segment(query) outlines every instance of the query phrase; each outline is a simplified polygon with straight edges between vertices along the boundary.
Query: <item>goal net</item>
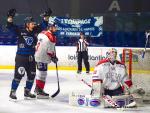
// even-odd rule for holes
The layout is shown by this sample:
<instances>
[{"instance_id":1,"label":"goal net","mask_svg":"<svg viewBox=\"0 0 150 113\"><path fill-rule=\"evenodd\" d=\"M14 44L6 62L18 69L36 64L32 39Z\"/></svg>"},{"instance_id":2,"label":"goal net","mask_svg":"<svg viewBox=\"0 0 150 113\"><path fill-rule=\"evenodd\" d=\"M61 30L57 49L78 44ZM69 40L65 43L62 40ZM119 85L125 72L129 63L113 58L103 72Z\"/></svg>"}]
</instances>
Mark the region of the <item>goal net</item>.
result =
<instances>
[{"instance_id":1,"label":"goal net","mask_svg":"<svg viewBox=\"0 0 150 113\"><path fill-rule=\"evenodd\" d=\"M143 102L150 102L150 49L147 49L145 55L143 59L142 57L143 49L123 49L122 60L123 64L124 62L126 66L127 66L129 78L131 78L133 83L133 86L131 90L132 93L136 93L141 96L141 97L143 100Z\"/></svg>"}]
</instances>

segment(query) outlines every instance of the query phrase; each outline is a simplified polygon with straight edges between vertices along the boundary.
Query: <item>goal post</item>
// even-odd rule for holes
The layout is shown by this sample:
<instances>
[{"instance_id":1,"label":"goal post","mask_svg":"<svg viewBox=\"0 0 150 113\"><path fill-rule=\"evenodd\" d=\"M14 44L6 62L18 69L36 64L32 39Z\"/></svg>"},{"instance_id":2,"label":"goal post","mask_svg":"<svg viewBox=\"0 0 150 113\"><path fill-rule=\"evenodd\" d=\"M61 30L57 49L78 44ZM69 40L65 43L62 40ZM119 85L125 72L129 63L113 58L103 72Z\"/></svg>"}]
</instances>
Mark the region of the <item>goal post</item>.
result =
<instances>
[{"instance_id":1,"label":"goal post","mask_svg":"<svg viewBox=\"0 0 150 113\"><path fill-rule=\"evenodd\" d=\"M132 49L123 49L122 59L122 63L126 64L127 61L128 63L128 74L130 79L132 79Z\"/></svg>"},{"instance_id":2,"label":"goal post","mask_svg":"<svg viewBox=\"0 0 150 113\"><path fill-rule=\"evenodd\" d=\"M135 48L137 49L133 48L131 49L124 48L122 52L122 64L123 62L126 66L128 71L129 78L132 80L133 84L132 91L134 91L138 89L143 89L145 93L145 94L142 98L146 100L150 100L150 86L149 88L150 84L150 49L147 49L146 54L145 52L145 56L146 57L142 58L143 49L141 48Z\"/></svg>"}]
</instances>

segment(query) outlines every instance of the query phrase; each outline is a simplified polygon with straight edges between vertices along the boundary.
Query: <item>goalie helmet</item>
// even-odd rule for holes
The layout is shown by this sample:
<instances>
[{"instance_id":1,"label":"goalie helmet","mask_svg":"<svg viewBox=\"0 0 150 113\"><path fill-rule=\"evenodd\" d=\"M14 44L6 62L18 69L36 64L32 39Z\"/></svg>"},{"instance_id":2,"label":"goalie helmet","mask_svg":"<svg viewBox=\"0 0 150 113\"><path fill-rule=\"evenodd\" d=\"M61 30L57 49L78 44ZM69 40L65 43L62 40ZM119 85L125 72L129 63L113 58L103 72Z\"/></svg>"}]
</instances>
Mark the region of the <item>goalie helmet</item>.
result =
<instances>
[{"instance_id":1,"label":"goalie helmet","mask_svg":"<svg viewBox=\"0 0 150 113\"><path fill-rule=\"evenodd\" d=\"M110 48L106 54L107 58L111 60L110 61L114 62L116 60L117 54L117 50L115 48L111 48L111 50Z\"/></svg>"}]
</instances>

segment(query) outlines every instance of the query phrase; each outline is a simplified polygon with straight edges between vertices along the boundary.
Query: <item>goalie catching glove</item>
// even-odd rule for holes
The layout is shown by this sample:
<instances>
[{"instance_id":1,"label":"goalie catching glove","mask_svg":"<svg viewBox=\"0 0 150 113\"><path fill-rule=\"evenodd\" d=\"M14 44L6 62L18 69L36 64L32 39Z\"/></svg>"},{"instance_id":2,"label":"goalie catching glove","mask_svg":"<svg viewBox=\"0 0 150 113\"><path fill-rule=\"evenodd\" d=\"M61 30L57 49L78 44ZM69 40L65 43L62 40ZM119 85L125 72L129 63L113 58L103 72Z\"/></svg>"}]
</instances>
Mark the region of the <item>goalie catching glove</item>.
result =
<instances>
[{"instance_id":1,"label":"goalie catching glove","mask_svg":"<svg viewBox=\"0 0 150 113\"><path fill-rule=\"evenodd\" d=\"M56 56L52 56L54 57L51 57L52 62L57 63L58 62L58 58Z\"/></svg>"}]
</instances>

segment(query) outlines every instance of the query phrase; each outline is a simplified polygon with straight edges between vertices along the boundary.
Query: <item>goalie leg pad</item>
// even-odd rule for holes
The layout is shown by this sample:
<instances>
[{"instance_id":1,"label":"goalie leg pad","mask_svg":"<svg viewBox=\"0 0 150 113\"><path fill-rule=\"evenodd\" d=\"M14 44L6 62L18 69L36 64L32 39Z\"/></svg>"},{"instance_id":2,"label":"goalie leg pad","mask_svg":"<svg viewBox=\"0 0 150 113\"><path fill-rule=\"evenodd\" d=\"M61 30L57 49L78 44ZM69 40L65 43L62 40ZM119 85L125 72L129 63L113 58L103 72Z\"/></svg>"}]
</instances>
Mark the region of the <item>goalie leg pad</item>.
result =
<instances>
[{"instance_id":1,"label":"goalie leg pad","mask_svg":"<svg viewBox=\"0 0 150 113\"><path fill-rule=\"evenodd\" d=\"M70 94L69 95L69 104L73 106L89 107L102 107L103 105L103 103L99 97L95 98L97 97L91 97L91 95L85 95L72 93Z\"/></svg>"},{"instance_id":2,"label":"goalie leg pad","mask_svg":"<svg viewBox=\"0 0 150 113\"><path fill-rule=\"evenodd\" d=\"M114 96L112 97L115 102L116 100L116 102L119 106L120 107L136 107L136 103L132 95L121 95L119 96Z\"/></svg>"}]
</instances>

